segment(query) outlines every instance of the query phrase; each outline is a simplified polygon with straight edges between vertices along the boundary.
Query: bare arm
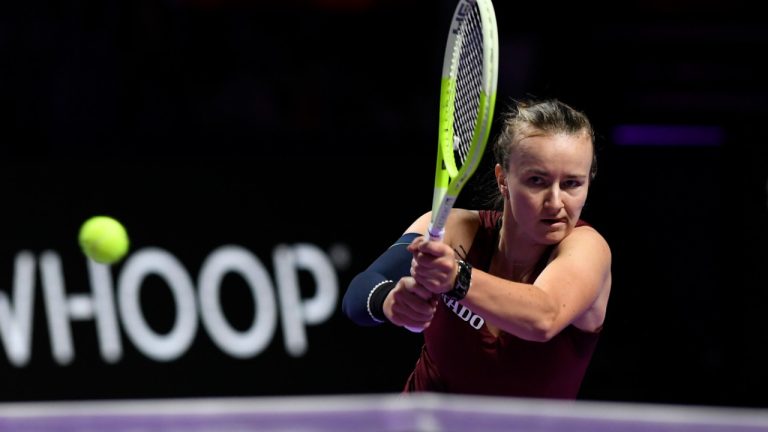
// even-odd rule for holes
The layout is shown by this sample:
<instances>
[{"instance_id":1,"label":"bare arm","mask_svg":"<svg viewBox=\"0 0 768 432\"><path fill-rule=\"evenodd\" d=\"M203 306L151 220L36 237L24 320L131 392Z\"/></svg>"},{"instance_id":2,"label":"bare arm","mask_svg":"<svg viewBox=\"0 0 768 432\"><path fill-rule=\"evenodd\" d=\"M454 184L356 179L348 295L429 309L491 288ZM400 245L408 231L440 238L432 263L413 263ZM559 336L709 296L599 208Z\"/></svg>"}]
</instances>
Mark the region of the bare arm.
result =
<instances>
[{"instance_id":1,"label":"bare arm","mask_svg":"<svg viewBox=\"0 0 768 432\"><path fill-rule=\"evenodd\" d=\"M559 244L552 259L532 284L509 281L476 269L472 270L472 283L468 295L460 302L483 317L489 324L528 340L541 341L549 340L567 326L573 324L585 330L593 331L601 325L604 318L607 294L610 289L610 274L611 256L609 247L601 235L589 227L578 227ZM432 242L426 242L420 237L410 247L423 253L411 270L418 281L433 292L445 292L452 288L457 269L456 264L452 262L453 252L448 245Z\"/></svg>"}]
</instances>

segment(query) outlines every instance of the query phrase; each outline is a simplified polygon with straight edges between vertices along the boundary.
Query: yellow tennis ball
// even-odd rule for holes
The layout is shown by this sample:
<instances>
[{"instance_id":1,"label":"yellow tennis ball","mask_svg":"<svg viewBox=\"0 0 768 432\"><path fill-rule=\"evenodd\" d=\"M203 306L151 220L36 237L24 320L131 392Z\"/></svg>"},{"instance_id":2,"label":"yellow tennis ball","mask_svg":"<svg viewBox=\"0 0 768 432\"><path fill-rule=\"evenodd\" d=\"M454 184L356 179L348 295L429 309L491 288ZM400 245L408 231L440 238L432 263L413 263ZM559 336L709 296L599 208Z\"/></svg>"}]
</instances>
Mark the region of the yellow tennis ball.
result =
<instances>
[{"instance_id":1,"label":"yellow tennis ball","mask_svg":"<svg viewBox=\"0 0 768 432\"><path fill-rule=\"evenodd\" d=\"M94 216L85 221L81 227L79 233L79 243L82 250L85 255L97 262L105 264L111 264L123 259L129 248L129 239L126 230L122 224L113 218L108 216Z\"/></svg>"}]
</instances>

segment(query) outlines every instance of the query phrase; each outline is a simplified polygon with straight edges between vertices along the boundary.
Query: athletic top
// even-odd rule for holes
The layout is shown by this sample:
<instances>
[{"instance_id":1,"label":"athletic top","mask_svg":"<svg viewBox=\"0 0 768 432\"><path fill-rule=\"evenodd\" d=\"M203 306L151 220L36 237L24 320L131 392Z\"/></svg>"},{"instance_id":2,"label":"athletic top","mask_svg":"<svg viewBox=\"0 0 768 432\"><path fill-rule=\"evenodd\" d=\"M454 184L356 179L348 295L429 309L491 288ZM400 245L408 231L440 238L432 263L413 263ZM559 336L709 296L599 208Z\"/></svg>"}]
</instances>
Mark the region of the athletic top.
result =
<instances>
[{"instance_id":1,"label":"athletic top","mask_svg":"<svg viewBox=\"0 0 768 432\"><path fill-rule=\"evenodd\" d=\"M443 295L430 326L424 332L424 345L420 356L405 386L404 392L425 391L519 397L575 399L600 334L585 332L571 325L547 342L536 342L524 340L501 330L498 337L491 334L484 322L483 318L457 302ZM466 260L479 270L488 271L493 252L497 246L501 215L499 211L480 211L481 224L468 253ZM545 260L536 271L538 275L550 254L545 254ZM582 220L576 226L586 225Z\"/></svg>"}]
</instances>

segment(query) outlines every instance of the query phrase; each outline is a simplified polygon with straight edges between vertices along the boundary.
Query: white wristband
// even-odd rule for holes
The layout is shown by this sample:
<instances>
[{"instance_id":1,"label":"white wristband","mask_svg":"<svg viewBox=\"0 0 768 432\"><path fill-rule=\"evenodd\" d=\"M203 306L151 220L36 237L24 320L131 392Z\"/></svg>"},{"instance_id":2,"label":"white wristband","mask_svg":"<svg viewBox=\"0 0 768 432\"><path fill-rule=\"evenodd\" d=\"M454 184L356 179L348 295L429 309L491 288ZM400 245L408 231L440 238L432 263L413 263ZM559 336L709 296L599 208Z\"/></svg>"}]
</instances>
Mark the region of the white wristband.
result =
<instances>
[{"instance_id":1,"label":"white wristband","mask_svg":"<svg viewBox=\"0 0 768 432\"><path fill-rule=\"evenodd\" d=\"M383 285L389 283L394 282L390 280L386 280L381 282L380 282L373 287L369 293L367 297L366 304L366 308L369 315L375 322L381 323L386 322L379 319L374 316L372 312L370 303L373 293L379 288Z\"/></svg>"}]
</instances>

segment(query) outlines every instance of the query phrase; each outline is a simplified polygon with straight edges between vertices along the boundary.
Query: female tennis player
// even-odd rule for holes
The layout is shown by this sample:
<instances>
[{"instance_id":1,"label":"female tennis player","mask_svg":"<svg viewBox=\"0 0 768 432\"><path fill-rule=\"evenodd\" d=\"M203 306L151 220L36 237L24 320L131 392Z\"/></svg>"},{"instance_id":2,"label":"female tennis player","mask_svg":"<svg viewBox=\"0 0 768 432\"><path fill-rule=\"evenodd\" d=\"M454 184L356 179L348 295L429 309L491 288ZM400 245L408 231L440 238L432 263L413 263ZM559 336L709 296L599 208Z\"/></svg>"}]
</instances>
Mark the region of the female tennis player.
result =
<instances>
[{"instance_id":1,"label":"female tennis player","mask_svg":"<svg viewBox=\"0 0 768 432\"><path fill-rule=\"evenodd\" d=\"M501 210L481 210L453 209L447 219L444 241L430 241L424 236L431 218L429 212L416 219L399 240L352 280L343 300L343 312L359 325L368 326L386 322L410 328L423 328L424 347L403 390L407 392L424 391L507 396L576 399L604 322L611 285L611 251L602 234L580 218L596 168L593 128L584 114L557 100L517 102L505 119L494 145L496 189L501 201Z\"/></svg>"}]
</instances>

